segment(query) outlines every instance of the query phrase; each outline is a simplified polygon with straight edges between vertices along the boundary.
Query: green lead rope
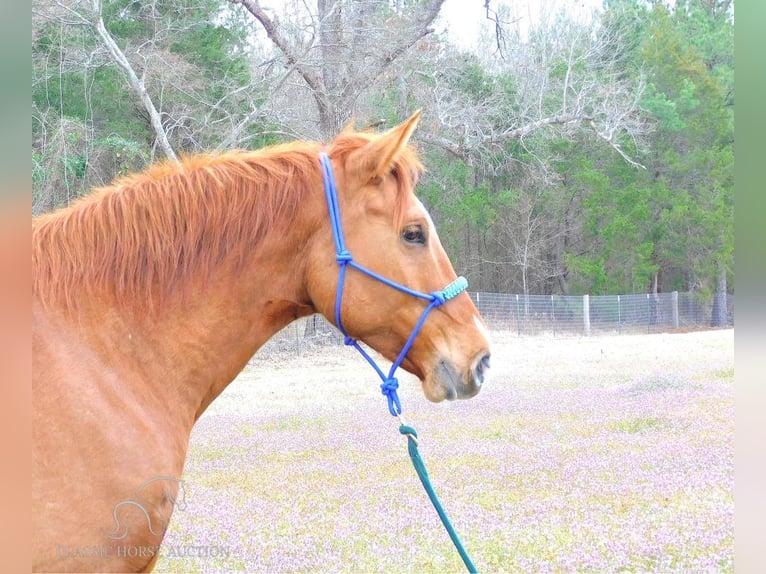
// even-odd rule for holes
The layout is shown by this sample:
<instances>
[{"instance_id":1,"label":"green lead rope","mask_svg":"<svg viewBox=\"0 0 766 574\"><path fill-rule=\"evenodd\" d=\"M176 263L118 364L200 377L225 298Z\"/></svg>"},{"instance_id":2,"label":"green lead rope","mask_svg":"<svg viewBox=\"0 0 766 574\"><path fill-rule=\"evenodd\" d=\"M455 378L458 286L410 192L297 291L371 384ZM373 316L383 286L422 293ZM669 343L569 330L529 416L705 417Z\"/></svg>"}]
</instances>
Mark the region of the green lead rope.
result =
<instances>
[{"instance_id":1,"label":"green lead rope","mask_svg":"<svg viewBox=\"0 0 766 574\"><path fill-rule=\"evenodd\" d=\"M408 452L420 480L451 539L470 574L477 574L478 571L469 556L441 504L432 485L424 462L419 453L416 439L417 433L413 427L402 425L398 428L400 433L407 436L408 440Z\"/></svg>"}]
</instances>

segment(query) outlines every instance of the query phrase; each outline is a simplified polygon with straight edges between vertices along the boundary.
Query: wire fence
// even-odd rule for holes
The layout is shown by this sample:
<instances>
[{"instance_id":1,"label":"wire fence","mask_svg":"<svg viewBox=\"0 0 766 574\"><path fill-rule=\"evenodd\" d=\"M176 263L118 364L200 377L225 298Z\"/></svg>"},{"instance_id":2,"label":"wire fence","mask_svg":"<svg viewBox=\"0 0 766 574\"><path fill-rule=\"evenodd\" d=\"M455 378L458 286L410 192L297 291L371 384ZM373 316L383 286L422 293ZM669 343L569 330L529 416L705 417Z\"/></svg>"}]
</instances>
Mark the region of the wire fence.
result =
<instances>
[{"instance_id":1,"label":"wire fence","mask_svg":"<svg viewBox=\"0 0 766 574\"><path fill-rule=\"evenodd\" d=\"M472 299L491 329L515 332L520 335L537 335L541 334L564 335L617 334L624 333L655 332L682 329L711 327L713 323L713 301L704 299L693 293L636 294L605 296L524 295L480 292L471 294ZM733 313L734 297L729 295L725 301L717 301L726 307L724 324L717 326L733 326Z\"/></svg>"},{"instance_id":2,"label":"wire fence","mask_svg":"<svg viewBox=\"0 0 766 574\"><path fill-rule=\"evenodd\" d=\"M704 298L694 293L635 294L604 296L527 295L498 293L470 292L469 295L491 330L515 333L519 336L534 336L545 335L557 337L664 332L678 330L709 328L713 327L713 310L716 305L725 308L724 323L715 326L733 326L734 297ZM270 339L259 354L270 354L271 352L301 354L313 348L343 344L343 337L322 315L314 315L293 322Z\"/></svg>"}]
</instances>

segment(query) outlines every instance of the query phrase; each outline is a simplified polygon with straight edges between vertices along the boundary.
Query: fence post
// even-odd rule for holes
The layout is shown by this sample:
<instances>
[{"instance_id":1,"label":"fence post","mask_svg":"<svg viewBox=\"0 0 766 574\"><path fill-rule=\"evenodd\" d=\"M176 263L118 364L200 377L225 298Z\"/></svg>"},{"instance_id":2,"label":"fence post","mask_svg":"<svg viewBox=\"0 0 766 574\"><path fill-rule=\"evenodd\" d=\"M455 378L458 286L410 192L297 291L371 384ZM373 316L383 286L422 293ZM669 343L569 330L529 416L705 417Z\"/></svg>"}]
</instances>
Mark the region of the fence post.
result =
<instances>
[{"instance_id":1,"label":"fence post","mask_svg":"<svg viewBox=\"0 0 766 574\"><path fill-rule=\"evenodd\" d=\"M553 327L553 334L555 338L556 332L556 323L555 308L555 304L554 295L551 295L551 315Z\"/></svg>"},{"instance_id":2,"label":"fence post","mask_svg":"<svg viewBox=\"0 0 766 574\"><path fill-rule=\"evenodd\" d=\"M651 332L651 305L650 294L646 292L646 310L647 332Z\"/></svg>"},{"instance_id":3,"label":"fence post","mask_svg":"<svg viewBox=\"0 0 766 574\"><path fill-rule=\"evenodd\" d=\"M621 333L621 296L617 295L618 318L618 333Z\"/></svg>"},{"instance_id":4,"label":"fence post","mask_svg":"<svg viewBox=\"0 0 766 574\"><path fill-rule=\"evenodd\" d=\"M519 295L517 294L515 295L516 303L516 312L517 328L518 336L522 335L521 334L521 322L519 306Z\"/></svg>"},{"instance_id":5,"label":"fence post","mask_svg":"<svg viewBox=\"0 0 766 574\"><path fill-rule=\"evenodd\" d=\"M589 294L583 294L583 312L584 332L585 336L590 336L590 315L589 298Z\"/></svg>"},{"instance_id":6,"label":"fence post","mask_svg":"<svg viewBox=\"0 0 766 574\"><path fill-rule=\"evenodd\" d=\"M671 301L672 299L672 320L674 328L679 328L679 313L678 302L679 300L678 291L673 291Z\"/></svg>"}]
</instances>

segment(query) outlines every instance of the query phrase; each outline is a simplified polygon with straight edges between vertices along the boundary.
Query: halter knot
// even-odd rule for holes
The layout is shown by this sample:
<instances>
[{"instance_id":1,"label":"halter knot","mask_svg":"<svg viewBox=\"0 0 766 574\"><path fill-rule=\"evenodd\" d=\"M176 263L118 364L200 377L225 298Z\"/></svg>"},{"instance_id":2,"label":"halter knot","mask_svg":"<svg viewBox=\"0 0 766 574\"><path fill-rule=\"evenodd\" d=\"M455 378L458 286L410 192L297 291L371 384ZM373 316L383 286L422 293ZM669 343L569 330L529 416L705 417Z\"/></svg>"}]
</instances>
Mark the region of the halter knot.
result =
<instances>
[{"instance_id":1,"label":"halter knot","mask_svg":"<svg viewBox=\"0 0 766 574\"><path fill-rule=\"evenodd\" d=\"M399 387L398 381L394 376L387 379L380 385L382 393L387 398L389 411L393 416L398 416L401 412L401 404L397 393L398 385Z\"/></svg>"},{"instance_id":2,"label":"halter knot","mask_svg":"<svg viewBox=\"0 0 766 574\"><path fill-rule=\"evenodd\" d=\"M356 342L356 340L352 337L348 335L346 335L344 339L344 344L347 346L353 346Z\"/></svg>"},{"instance_id":3,"label":"halter knot","mask_svg":"<svg viewBox=\"0 0 766 574\"><path fill-rule=\"evenodd\" d=\"M433 305L437 307L442 305L448 300L444 295L443 291L435 291L430 294L433 299Z\"/></svg>"},{"instance_id":4,"label":"halter knot","mask_svg":"<svg viewBox=\"0 0 766 574\"><path fill-rule=\"evenodd\" d=\"M352 256L348 251L344 250L336 254L336 261L339 263L344 264L352 261L353 260Z\"/></svg>"}]
</instances>

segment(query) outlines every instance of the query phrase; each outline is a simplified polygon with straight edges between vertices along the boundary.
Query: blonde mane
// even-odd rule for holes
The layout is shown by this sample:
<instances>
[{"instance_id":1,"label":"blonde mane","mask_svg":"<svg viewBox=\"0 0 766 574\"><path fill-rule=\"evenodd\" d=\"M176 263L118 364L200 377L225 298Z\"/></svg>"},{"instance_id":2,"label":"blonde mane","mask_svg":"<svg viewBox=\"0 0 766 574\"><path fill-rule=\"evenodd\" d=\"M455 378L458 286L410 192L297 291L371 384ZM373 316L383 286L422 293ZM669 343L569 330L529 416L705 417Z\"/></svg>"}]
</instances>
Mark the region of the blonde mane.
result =
<instances>
[{"instance_id":1,"label":"blonde mane","mask_svg":"<svg viewBox=\"0 0 766 574\"><path fill-rule=\"evenodd\" d=\"M162 162L140 173L121 178L58 211L32 219L33 292L44 305L60 305L73 309L81 298L105 292L112 294L123 304L160 300L174 290L184 288L191 278L206 274L226 259L233 258L239 269L246 258L281 221L290 221L305 194L321 190L321 174L317 156L321 145L309 142L295 142L257 150L194 155L183 158L180 163ZM406 149L394 168L399 184L400 194L413 188L421 167L414 150ZM329 153L342 161L346 155L371 141L373 134L345 131L330 145Z\"/></svg>"}]
</instances>

